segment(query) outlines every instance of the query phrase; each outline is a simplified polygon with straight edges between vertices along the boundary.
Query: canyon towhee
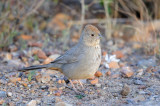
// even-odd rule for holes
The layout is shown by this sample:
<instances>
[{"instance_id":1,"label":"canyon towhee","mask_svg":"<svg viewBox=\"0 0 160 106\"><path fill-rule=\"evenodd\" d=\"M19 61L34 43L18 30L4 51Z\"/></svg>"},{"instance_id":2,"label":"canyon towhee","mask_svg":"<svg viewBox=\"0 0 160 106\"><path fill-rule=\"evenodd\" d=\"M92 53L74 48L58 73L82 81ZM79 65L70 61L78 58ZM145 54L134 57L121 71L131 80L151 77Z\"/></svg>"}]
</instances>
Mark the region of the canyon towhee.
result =
<instances>
[{"instance_id":1,"label":"canyon towhee","mask_svg":"<svg viewBox=\"0 0 160 106\"><path fill-rule=\"evenodd\" d=\"M44 65L37 65L23 68L18 71L24 71L38 69L45 68L50 69L57 70L64 74L69 80L74 89L75 91L76 89L71 80L73 79L78 80L78 81L83 88L83 86L79 79L85 79L93 77L95 73L98 69L100 65L101 61L101 53L100 40L100 36L101 38L100 32L95 26L91 25L86 25L82 33L78 43L73 47L62 55L60 56L52 62L48 64Z\"/></svg>"}]
</instances>

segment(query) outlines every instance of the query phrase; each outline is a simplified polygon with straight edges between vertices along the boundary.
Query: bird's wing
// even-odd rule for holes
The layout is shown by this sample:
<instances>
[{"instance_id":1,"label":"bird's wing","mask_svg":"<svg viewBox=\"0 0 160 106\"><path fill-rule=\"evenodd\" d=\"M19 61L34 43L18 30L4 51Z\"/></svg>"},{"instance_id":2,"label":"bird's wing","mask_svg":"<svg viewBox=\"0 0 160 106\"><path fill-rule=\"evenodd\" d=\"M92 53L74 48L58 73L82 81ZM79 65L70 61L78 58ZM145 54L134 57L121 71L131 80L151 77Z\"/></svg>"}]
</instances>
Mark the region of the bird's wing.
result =
<instances>
[{"instance_id":1,"label":"bird's wing","mask_svg":"<svg viewBox=\"0 0 160 106\"><path fill-rule=\"evenodd\" d=\"M64 64L68 64L76 62L78 62L78 58L80 54L78 49L75 47L71 49L66 52L64 52L66 53L60 56L52 62L50 63Z\"/></svg>"},{"instance_id":2,"label":"bird's wing","mask_svg":"<svg viewBox=\"0 0 160 106\"><path fill-rule=\"evenodd\" d=\"M50 63L53 63L64 64L76 62L79 60L75 57L70 55L69 56L69 57L65 55L63 57L63 55L59 57L55 60Z\"/></svg>"}]
</instances>

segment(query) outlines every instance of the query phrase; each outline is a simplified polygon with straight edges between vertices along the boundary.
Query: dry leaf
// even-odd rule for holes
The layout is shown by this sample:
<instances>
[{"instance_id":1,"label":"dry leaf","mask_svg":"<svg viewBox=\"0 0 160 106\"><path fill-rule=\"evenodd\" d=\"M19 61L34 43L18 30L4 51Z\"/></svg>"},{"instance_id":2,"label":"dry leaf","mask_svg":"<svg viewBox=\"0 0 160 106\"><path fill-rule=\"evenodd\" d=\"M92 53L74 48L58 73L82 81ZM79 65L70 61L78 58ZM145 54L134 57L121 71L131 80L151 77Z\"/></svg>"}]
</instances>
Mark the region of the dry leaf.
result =
<instances>
[{"instance_id":1,"label":"dry leaf","mask_svg":"<svg viewBox=\"0 0 160 106\"><path fill-rule=\"evenodd\" d=\"M58 83L61 84L62 82L62 80L58 80Z\"/></svg>"},{"instance_id":2,"label":"dry leaf","mask_svg":"<svg viewBox=\"0 0 160 106\"><path fill-rule=\"evenodd\" d=\"M46 58L43 63L44 64L48 64L54 60L50 58Z\"/></svg>"},{"instance_id":3,"label":"dry leaf","mask_svg":"<svg viewBox=\"0 0 160 106\"><path fill-rule=\"evenodd\" d=\"M125 67L120 71L122 72L122 76L125 77L129 78L129 77L133 76L134 73L130 67Z\"/></svg>"},{"instance_id":4,"label":"dry leaf","mask_svg":"<svg viewBox=\"0 0 160 106\"><path fill-rule=\"evenodd\" d=\"M37 74L39 75L36 75L35 79L36 77L36 81L41 82L42 75L41 74Z\"/></svg>"},{"instance_id":5,"label":"dry leaf","mask_svg":"<svg viewBox=\"0 0 160 106\"><path fill-rule=\"evenodd\" d=\"M118 78L119 76L119 74L114 74L113 73L112 78Z\"/></svg>"},{"instance_id":6,"label":"dry leaf","mask_svg":"<svg viewBox=\"0 0 160 106\"><path fill-rule=\"evenodd\" d=\"M119 65L120 67L124 67L125 65L125 63L120 62Z\"/></svg>"},{"instance_id":7,"label":"dry leaf","mask_svg":"<svg viewBox=\"0 0 160 106\"><path fill-rule=\"evenodd\" d=\"M37 57L38 55L38 58L42 59L46 59L47 57L45 53L46 52L41 51L43 50L38 50Z\"/></svg>"},{"instance_id":8,"label":"dry leaf","mask_svg":"<svg viewBox=\"0 0 160 106\"><path fill-rule=\"evenodd\" d=\"M112 61L109 63L109 67L112 68L119 68L119 66L117 62Z\"/></svg>"},{"instance_id":9,"label":"dry leaf","mask_svg":"<svg viewBox=\"0 0 160 106\"><path fill-rule=\"evenodd\" d=\"M12 58L12 55L9 53L6 54L6 59L9 60L13 59Z\"/></svg>"},{"instance_id":10,"label":"dry leaf","mask_svg":"<svg viewBox=\"0 0 160 106\"><path fill-rule=\"evenodd\" d=\"M93 78L88 78L88 80L92 80L96 77L91 77Z\"/></svg>"},{"instance_id":11,"label":"dry leaf","mask_svg":"<svg viewBox=\"0 0 160 106\"><path fill-rule=\"evenodd\" d=\"M40 49L32 49L32 53L33 55L37 55L39 50Z\"/></svg>"},{"instance_id":12,"label":"dry leaf","mask_svg":"<svg viewBox=\"0 0 160 106\"><path fill-rule=\"evenodd\" d=\"M30 35L26 35L22 34L22 36L21 34L19 38L22 38L24 40L31 40L32 38L32 36Z\"/></svg>"},{"instance_id":13,"label":"dry leaf","mask_svg":"<svg viewBox=\"0 0 160 106\"><path fill-rule=\"evenodd\" d=\"M55 96L61 96L62 92L63 91L59 90L55 92Z\"/></svg>"},{"instance_id":14,"label":"dry leaf","mask_svg":"<svg viewBox=\"0 0 160 106\"><path fill-rule=\"evenodd\" d=\"M116 51L111 54L116 55L117 59L118 57L119 59L124 57L124 54L120 51Z\"/></svg>"},{"instance_id":15,"label":"dry leaf","mask_svg":"<svg viewBox=\"0 0 160 106\"><path fill-rule=\"evenodd\" d=\"M29 86L26 84L28 83L23 82L21 84L25 87Z\"/></svg>"},{"instance_id":16,"label":"dry leaf","mask_svg":"<svg viewBox=\"0 0 160 106\"><path fill-rule=\"evenodd\" d=\"M72 82L73 84L77 84L79 82L77 80L73 80Z\"/></svg>"},{"instance_id":17,"label":"dry leaf","mask_svg":"<svg viewBox=\"0 0 160 106\"><path fill-rule=\"evenodd\" d=\"M105 51L103 51L102 54L102 56L106 56L107 52Z\"/></svg>"},{"instance_id":18,"label":"dry leaf","mask_svg":"<svg viewBox=\"0 0 160 106\"><path fill-rule=\"evenodd\" d=\"M92 80L89 82L93 85L97 84L98 82L98 78L96 78Z\"/></svg>"},{"instance_id":19,"label":"dry leaf","mask_svg":"<svg viewBox=\"0 0 160 106\"><path fill-rule=\"evenodd\" d=\"M111 71L107 71L106 74L108 76L112 75L111 74Z\"/></svg>"},{"instance_id":20,"label":"dry leaf","mask_svg":"<svg viewBox=\"0 0 160 106\"><path fill-rule=\"evenodd\" d=\"M10 82L15 83L18 81L21 81L21 78L11 77L10 80Z\"/></svg>"},{"instance_id":21,"label":"dry leaf","mask_svg":"<svg viewBox=\"0 0 160 106\"><path fill-rule=\"evenodd\" d=\"M151 66L149 67L145 70L149 73L151 73L157 71L154 67Z\"/></svg>"},{"instance_id":22,"label":"dry leaf","mask_svg":"<svg viewBox=\"0 0 160 106\"><path fill-rule=\"evenodd\" d=\"M98 77L102 76L102 73L99 71L98 70L95 74L96 77Z\"/></svg>"},{"instance_id":23,"label":"dry leaf","mask_svg":"<svg viewBox=\"0 0 160 106\"><path fill-rule=\"evenodd\" d=\"M29 42L28 45L32 47L40 47L41 48L42 47L42 43L38 42Z\"/></svg>"},{"instance_id":24,"label":"dry leaf","mask_svg":"<svg viewBox=\"0 0 160 106\"><path fill-rule=\"evenodd\" d=\"M61 81L64 85L65 81L64 80Z\"/></svg>"}]
</instances>

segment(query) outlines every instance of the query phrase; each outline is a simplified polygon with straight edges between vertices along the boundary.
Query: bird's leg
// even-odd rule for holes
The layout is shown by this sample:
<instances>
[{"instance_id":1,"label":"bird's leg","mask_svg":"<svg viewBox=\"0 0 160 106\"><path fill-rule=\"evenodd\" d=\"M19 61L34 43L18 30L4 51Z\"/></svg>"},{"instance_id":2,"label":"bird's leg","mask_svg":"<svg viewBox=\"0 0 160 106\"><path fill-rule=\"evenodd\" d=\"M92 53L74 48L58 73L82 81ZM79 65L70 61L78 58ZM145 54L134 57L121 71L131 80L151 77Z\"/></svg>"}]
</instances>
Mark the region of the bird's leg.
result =
<instances>
[{"instance_id":1,"label":"bird's leg","mask_svg":"<svg viewBox=\"0 0 160 106\"><path fill-rule=\"evenodd\" d=\"M72 81L73 80L69 80L76 94L80 95L84 95L85 97L85 94L78 91L77 90L74 85ZM81 82L79 83L83 84ZM78 82L79 82L79 81L78 80ZM82 86L83 86L84 85L82 85Z\"/></svg>"},{"instance_id":2,"label":"bird's leg","mask_svg":"<svg viewBox=\"0 0 160 106\"><path fill-rule=\"evenodd\" d=\"M77 92L77 90L74 85L72 81L73 80L69 80L74 90Z\"/></svg>"},{"instance_id":3,"label":"bird's leg","mask_svg":"<svg viewBox=\"0 0 160 106\"><path fill-rule=\"evenodd\" d=\"M80 80L77 80L82 88L84 91L84 87Z\"/></svg>"}]
</instances>

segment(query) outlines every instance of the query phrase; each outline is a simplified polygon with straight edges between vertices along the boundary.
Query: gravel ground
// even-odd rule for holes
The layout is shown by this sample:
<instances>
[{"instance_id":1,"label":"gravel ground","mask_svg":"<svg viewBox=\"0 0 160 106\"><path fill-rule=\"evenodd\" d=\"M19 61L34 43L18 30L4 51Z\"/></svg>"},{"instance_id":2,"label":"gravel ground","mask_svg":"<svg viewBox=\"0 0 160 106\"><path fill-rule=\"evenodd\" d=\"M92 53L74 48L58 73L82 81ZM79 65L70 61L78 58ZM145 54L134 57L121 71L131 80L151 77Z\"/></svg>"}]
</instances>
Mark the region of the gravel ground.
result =
<instances>
[{"instance_id":1,"label":"gravel ground","mask_svg":"<svg viewBox=\"0 0 160 106\"><path fill-rule=\"evenodd\" d=\"M17 51L12 53L12 59L6 59L6 52L1 53L1 57L3 61L1 61L0 72L0 105L21 106L26 105L30 106L39 105L37 106L52 105L60 106L65 105L65 106L76 105L92 105L90 106L99 105L138 105L151 106L149 105L160 106L160 67L153 56L142 55L137 53L135 56L135 51L129 52L129 50L125 48L121 50L124 56L120 59L119 68L112 68L106 69L103 63L98 70L103 74L94 79L82 80L84 84L85 89L83 90L79 85L75 84L79 91L79 93L74 92L70 84L71 83L65 83L63 74L56 71L48 70L45 69L22 73L24 72L12 72L20 67L24 66L24 62L17 57L16 53L19 54ZM123 73L124 67L130 67L126 71L127 73ZM97 79L99 81L92 84L91 81ZM34 61L30 63L39 64L40 62ZM54 55L51 57L55 57L58 55ZM130 70L133 74L129 74ZM103 55L103 60L105 58ZM2 56L5 55L5 57Z\"/></svg>"}]
</instances>

